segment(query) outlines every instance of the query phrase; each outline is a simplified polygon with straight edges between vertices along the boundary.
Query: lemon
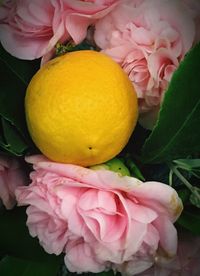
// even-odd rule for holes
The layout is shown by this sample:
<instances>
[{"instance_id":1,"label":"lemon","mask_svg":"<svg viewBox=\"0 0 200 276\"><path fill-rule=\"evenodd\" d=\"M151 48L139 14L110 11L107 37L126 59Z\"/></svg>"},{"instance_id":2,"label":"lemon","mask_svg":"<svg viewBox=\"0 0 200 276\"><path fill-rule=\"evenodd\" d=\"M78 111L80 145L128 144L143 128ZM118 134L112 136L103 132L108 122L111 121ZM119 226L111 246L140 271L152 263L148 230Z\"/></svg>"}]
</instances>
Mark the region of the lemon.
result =
<instances>
[{"instance_id":1,"label":"lemon","mask_svg":"<svg viewBox=\"0 0 200 276\"><path fill-rule=\"evenodd\" d=\"M30 134L34 142L41 152L51 160L58 162L89 166L102 163L116 156L124 147L128 141L135 127L138 115L137 97L133 86L128 77L117 63L107 56L99 52L88 50L82 50L65 54L50 61L41 68L33 77L27 89L25 100L25 107L27 123Z\"/></svg>"}]
</instances>

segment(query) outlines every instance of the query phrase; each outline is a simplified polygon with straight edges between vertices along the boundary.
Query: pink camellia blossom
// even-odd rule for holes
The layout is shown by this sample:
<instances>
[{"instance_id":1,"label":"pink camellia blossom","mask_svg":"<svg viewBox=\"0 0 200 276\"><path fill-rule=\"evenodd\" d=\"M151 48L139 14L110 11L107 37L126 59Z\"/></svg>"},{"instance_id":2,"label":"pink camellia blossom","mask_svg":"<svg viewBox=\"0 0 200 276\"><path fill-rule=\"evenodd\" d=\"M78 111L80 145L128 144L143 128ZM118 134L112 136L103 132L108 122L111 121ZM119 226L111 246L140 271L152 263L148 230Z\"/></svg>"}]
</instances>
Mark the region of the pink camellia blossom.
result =
<instances>
[{"instance_id":1,"label":"pink camellia blossom","mask_svg":"<svg viewBox=\"0 0 200 276\"><path fill-rule=\"evenodd\" d=\"M102 18L106 15L113 10L120 1L121 0L73 0L75 1L67 0L63 0L67 13L65 25L68 32L76 44L80 43L86 36L87 34L87 30L88 26L94 24L97 20Z\"/></svg>"},{"instance_id":2,"label":"pink camellia blossom","mask_svg":"<svg viewBox=\"0 0 200 276\"><path fill-rule=\"evenodd\" d=\"M63 22L63 8L60 1L53 1L49 0L45 1L35 0L31 1L27 0L11 1L13 0L5 0L0 8L0 40L3 46L9 53L18 58L23 59L29 59L29 60L38 58L48 53L55 45L59 40L68 39L69 37L65 30Z\"/></svg>"},{"instance_id":3,"label":"pink camellia blossom","mask_svg":"<svg viewBox=\"0 0 200 276\"><path fill-rule=\"evenodd\" d=\"M3 4L0 7L0 40L3 46L9 53L18 58L31 60L44 56L44 60L47 61L52 55L55 46L57 42L65 42L72 38L75 43L76 44L80 43L86 36L88 26L111 11L120 0L105 0L99 1L95 0L91 1L67 0L48 0L44 1L36 0L20 0L16 1L8 0L4 0Z\"/></svg>"},{"instance_id":4,"label":"pink camellia blossom","mask_svg":"<svg viewBox=\"0 0 200 276\"><path fill-rule=\"evenodd\" d=\"M0 200L4 205L7 209L12 209L16 203L15 196L15 190L18 186L22 186L27 184L27 178L24 172L22 167L17 159L10 157L1 155L0 158Z\"/></svg>"},{"instance_id":5,"label":"pink camellia blossom","mask_svg":"<svg viewBox=\"0 0 200 276\"><path fill-rule=\"evenodd\" d=\"M153 110L159 106L172 75L185 55L192 46L195 38L195 29L193 17L184 4L179 0L168 0L164 1L158 0L145 0L141 1L135 0L125 0L108 15L98 21L95 25L95 31L94 38L97 45L101 48L103 52L107 54L120 64L135 86L139 101L140 112L143 113Z\"/></svg>"},{"instance_id":6,"label":"pink camellia blossom","mask_svg":"<svg viewBox=\"0 0 200 276\"><path fill-rule=\"evenodd\" d=\"M109 170L93 170L70 164L63 164L52 162L42 156L27 157L28 162L33 164L34 171L30 175L32 182L28 187L19 187L16 191L18 205L29 205L27 209L28 218L27 225L32 236L37 236L41 244L47 252L56 254L65 253L65 263L68 269L73 272L99 272L109 269L118 270L124 275L134 275L147 269L153 265L158 249L162 249L169 258L173 257L176 253L177 245L177 233L173 224L182 211L182 203L174 189L167 185L157 182L142 182L134 177L122 176Z\"/></svg>"}]
</instances>

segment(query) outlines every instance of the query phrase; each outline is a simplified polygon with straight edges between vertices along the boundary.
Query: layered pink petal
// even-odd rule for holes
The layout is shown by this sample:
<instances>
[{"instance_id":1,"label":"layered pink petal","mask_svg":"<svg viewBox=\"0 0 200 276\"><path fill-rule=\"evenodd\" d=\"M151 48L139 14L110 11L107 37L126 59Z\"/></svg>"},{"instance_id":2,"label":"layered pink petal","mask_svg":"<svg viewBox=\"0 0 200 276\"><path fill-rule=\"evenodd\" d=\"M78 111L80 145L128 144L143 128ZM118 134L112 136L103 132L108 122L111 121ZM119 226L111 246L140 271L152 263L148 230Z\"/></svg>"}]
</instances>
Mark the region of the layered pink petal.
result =
<instances>
[{"instance_id":1,"label":"layered pink petal","mask_svg":"<svg viewBox=\"0 0 200 276\"><path fill-rule=\"evenodd\" d=\"M41 245L42 245L46 252L50 254L54 253L54 254L58 255L62 253L64 249L66 243L68 239L67 227L67 223L56 216L49 216L45 211L41 211L37 209L37 208L33 206L29 206L27 209L27 213L28 217L27 222L27 226L29 227L31 236L36 237L36 235L39 239ZM37 226L40 225L40 227Z\"/></svg>"},{"instance_id":2,"label":"layered pink petal","mask_svg":"<svg viewBox=\"0 0 200 276\"><path fill-rule=\"evenodd\" d=\"M86 272L90 272L97 273L102 271L105 269L104 265L103 265L95 259L94 254L91 247L87 244L80 240L81 241L79 241L73 245L73 243L68 245L66 248L65 264L71 272L81 273Z\"/></svg>"},{"instance_id":3,"label":"layered pink petal","mask_svg":"<svg viewBox=\"0 0 200 276\"><path fill-rule=\"evenodd\" d=\"M42 64L52 57L55 52L54 48L57 42L66 43L69 39L73 39L76 44L80 43L87 36L87 27L99 19L103 17L113 10L119 1L117 0L101 2L97 1L92 2L75 0L75 1L48 0L44 2L37 0L30 1L26 0L21 0L19 1L5 1L0 7L0 40L4 48L11 54L21 59L35 59L45 56L42 60Z\"/></svg>"},{"instance_id":4,"label":"layered pink petal","mask_svg":"<svg viewBox=\"0 0 200 276\"><path fill-rule=\"evenodd\" d=\"M104 17L95 24L94 40L103 52L112 57L115 61L119 63L124 70L128 75L134 86L139 100L139 107L141 119L140 122L144 127L152 128L157 118L159 109L163 99L163 96L174 72L178 67L180 62L196 42L198 27L195 29L197 17L194 12L194 4L189 4L189 1L164 1L156 0L130 1L126 0L121 2L109 15Z\"/></svg>"},{"instance_id":5,"label":"layered pink petal","mask_svg":"<svg viewBox=\"0 0 200 276\"><path fill-rule=\"evenodd\" d=\"M175 255L177 250L177 233L176 229L169 219L168 218L164 216L161 216L155 220L153 224L159 232L160 238L160 243L162 247L165 251L169 257L171 257ZM170 240L169 238L170 236Z\"/></svg>"},{"instance_id":6,"label":"layered pink petal","mask_svg":"<svg viewBox=\"0 0 200 276\"><path fill-rule=\"evenodd\" d=\"M133 193L134 197L139 197L144 205L145 205L157 211L157 212L166 213L167 211L167 216L169 216L172 221L176 220L177 218L180 214L183 208L182 203L176 191L172 188L167 185L164 184L160 185L162 183L156 182L146 182L137 187L133 188Z\"/></svg>"},{"instance_id":7,"label":"layered pink petal","mask_svg":"<svg viewBox=\"0 0 200 276\"><path fill-rule=\"evenodd\" d=\"M19 205L29 205L27 211L28 217L27 224L32 236L37 236L41 244L47 252L56 254L65 253L65 263L70 271L80 273L89 271L97 273L109 267L121 271L126 275L137 274L152 265L158 249L165 251L170 256L175 255L177 241L176 230L172 224L181 212L182 204L175 191L170 187L162 183L154 182L148 182L144 183L132 177L122 176L111 171L103 170L93 170L70 164L61 164L52 162L41 156L34 156L25 159L33 164L34 170L30 175L32 182L29 186L18 188L16 194Z\"/></svg>"},{"instance_id":8,"label":"layered pink petal","mask_svg":"<svg viewBox=\"0 0 200 276\"><path fill-rule=\"evenodd\" d=\"M6 25L2 25L0 29L0 40L2 44L3 47L12 55L22 59L30 59L30 60L38 58L43 55L48 44L48 42L46 39L40 38L34 40L30 37L21 39L21 36L12 31L11 27Z\"/></svg>"},{"instance_id":9,"label":"layered pink petal","mask_svg":"<svg viewBox=\"0 0 200 276\"><path fill-rule=\"evenodd\" d=\"M7 209L12 209L16 203L15 195L15 191L17 187L26 185L28 184L28 180L21 163L15 158L10 157L1 155L0 158L0 199L6 208Z\"/></svg>"}]
</instances>

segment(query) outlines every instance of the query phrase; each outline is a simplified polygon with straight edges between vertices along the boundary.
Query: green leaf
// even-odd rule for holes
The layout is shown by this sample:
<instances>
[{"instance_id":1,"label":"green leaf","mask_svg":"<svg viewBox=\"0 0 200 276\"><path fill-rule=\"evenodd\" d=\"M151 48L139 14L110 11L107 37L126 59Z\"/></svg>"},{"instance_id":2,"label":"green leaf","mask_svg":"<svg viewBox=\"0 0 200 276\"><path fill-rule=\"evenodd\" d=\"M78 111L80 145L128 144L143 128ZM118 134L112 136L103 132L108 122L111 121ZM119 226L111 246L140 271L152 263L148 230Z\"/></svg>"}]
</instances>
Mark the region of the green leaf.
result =
<instances>
[{"instance_id":1,"label":"green leaf","mask_svg":"<svg viewBox=\"0 0 200 276\"><path fill-rule=\"evenodd\" d=\"M176 159L178 160L173 160L173 164L174 162L177 166L179 168L189 172L189 173L197 178L200 178L200 159Z\"/></svg>"},{"instance_id":2,"label":"green leaf","mask_svg":"<svg viewBox=\"0 0 200 276\"><path fill-rule=\"evenodd\" d=\"M183 211L183 212L180 217L178 221L177 222L183 227L187 229L193 233L199 235L200 233L200 213L196 214L195 213L191 213L188 211Z\"/></svg>"},{"instance_id":3,"label":"green leaf","mask_svg":"<svg viewBox=\"0 0 200 276\"><path fill-rule=\"evenodd\" d=\"M174 163L178 165L178 167L186 170L190 170L200 168L200 159L176 159L178 160L173 160Z\"/></svg>"},{"instance_id":4,"label":"green leaf","mask_svg":"<svg viewBox=\"0 0 200 276\"><path fill-rule=\"evenodd\" d=\"M5 276L46 276L44 275L52 276L56 276L59 268L59 263L57 262L37 262L29 261L9 256L5 256L0 262L0 275Z\"/></svg>"},{"instance_id":5,"label":"green leaf","mask_svg":"<svg viewBox=\"0 0 200 276\"><path fill-rule=\"evenodd\" d=\"M193 186L193 191L190 196L190 202L195 206L198 208L200 208L200 188L196 187Z\"/></svg>"},{"instance_id":6,"label":"green leaf","mask_svg":"<svg viewBox=\"0 0 200 276\"><path fill-rule=\"evenodd\" d=\"M1 78L0 97L0 117L7 122L7 126L5 134L4 130L1 126L0 131L1 142L5 138L9 136L9 139L15 135L19 137L16 140L16 146L15 144L15 140L12 138L12 149L6 146L6 144L10 144L10 141L6 141L2 145L0 142L0 146L5 150L17 155L22 154L23 150L32 144L30 137L28 133L25 119L24 104L24 100L26 88L31 78L38 68L38 64L31 62L17 59L8 54L1 46L0 48L0 74Z\"/></svg>"},{"instance_id":7,"label":"green leaf","mask_svg":"<svg viewBox=\"0 0 200 276\"><path fill-rule=\"evenodd\" d=\"M187 201L188 202L189 199L191 194L190 190L189 190L186 188L182 189L181 189L177 191L179 196L181 199L184 205Z\"/></svg>"},{"instance_id":8,"label":"green leaf","mask_svg":"<svg viewBox=\"0 0 200 276\"><path fill-rule=\"evenodd\" d=\"M4 149L5 148L8 151L16 155L21 155L27 148L28 147L23 138L20 134L10 123L10 122L2 118L2 124L5 143L0 143Z\"/></svg>"},{"instance_id":9,"label":"green leaf","mask_svg":"<svg viewBox=\"0 0 200 276\"><path fill-rule=\"evenodd\" d=\"M26 86L20 81L22 80L17 79L15 75L13 75L12 71L9 71L8 68L4 68L2 63L0 63L0 73L2 77L0 91L0 115L5 119L9 121L20 131L24 131L25 118L24 115L24 99Z\"/></svg>"},{"instance_id":10,"label":"green leaf","mask_svg":"<svg viewBox=\"0 0 200 276\"><path fill-rule=\"evenodd\" d=\"M6 68L13 73L16 77L18 79L25 85L25 88L28 85L33 75L35 74L39 67L39 60L29 61L25 60L21 60L16 58L12 56L7 52L4 49L0 43L0 59L1 63L5 66L3 67Z\"/></svg>"},{"instance_id":11,"label":"green leaf","mask_svg":"<svg viewBox=\"0 0 200 276\"><path fill-rule=\"evenodd\" d=\"M160 163L179 158L184 158L191 154L200 152L200 95L199 91L200 69L200 44L199 44L189 52L174 74L165 95L163 103L160 112L158 121L150 136L149 136L144 145L142 151L142 160L146 163Z\"/></svg>"},{"instance_id":12,"label":"green leaf","mask_svg":"<svg viewBox=\"0 0 200 276\"><path fill-rule=\"evenodd\" d=\"M28 229L26 225L26 221L27 217L26 218L25 208L21 207L8 211L4 210L0 210L0 250L5 254L25 259L34 260L55 262L59 257L52 255L46 253L40 245L37 238L32 238L29 233Z\"/></svg>"}]
</instances>

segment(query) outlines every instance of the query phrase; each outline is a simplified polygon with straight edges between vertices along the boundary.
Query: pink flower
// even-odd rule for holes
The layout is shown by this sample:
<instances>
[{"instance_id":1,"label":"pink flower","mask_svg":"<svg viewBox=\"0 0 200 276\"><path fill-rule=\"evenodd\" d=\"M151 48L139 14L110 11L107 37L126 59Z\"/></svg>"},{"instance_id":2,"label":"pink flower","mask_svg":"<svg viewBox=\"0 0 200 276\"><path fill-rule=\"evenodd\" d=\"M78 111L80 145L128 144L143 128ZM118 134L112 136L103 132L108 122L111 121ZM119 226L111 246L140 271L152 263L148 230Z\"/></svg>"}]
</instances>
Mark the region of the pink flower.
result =
<instances>
[{"instance_id":1,"label":"pink flower","mask_svg":"<svg viewBox=\"0 0 200 276\"><path fill-rule=\"evenodd\" d=\"M153 110L159 106L172 75L187 52L192 47L195 36L195 30L194 21L188 10L182 2L177 0L173 1L147 0L140 1L136 0L125 0L108 15L98 21L95 26L96 30L94 36L96 42L103 52L109 55L118 62L129 76L135 87L139 100L139 105L141 113Z\"/></svg>"},{"instance_id":2,"label":"pink flower","mask_svg":"<svg viewBox=\"0 0 200 276\"><path fill-rule=\"evenodd\" d=\"M10 0L6 0L0 8L0 41L5 49L14 56L23 59L36 59L48 53L55 45L59 40L68 39L69 37L65 30L63 22L63 8L60 1L53 1L49 0L45 1L35 0L34 1L24 0L14 1Z\"/></svg>"},{"instance_id":3,"label":"pink flower","mask_svg":"<svg viewBox=\"0 0 200 276\"><path fill-rule=\"evenodd\" d=\"M57 42L64 42L72 38L77 45L86 37L87 27L96 20L104 16L114 8L118 1L119 0L109 0L99 1L95 0L91 1L51 0L42 1L38 0L20 0L16 1L8 0L4 0L4 4L0 6L0 40L4 48L12 55L22 59L35 59L44 56L45 61L49 59L54 52L54 47Z\"/></svg>"},{"instance_id":4,"label":"pink flower","mask_svg":"<svg viewBox=\"0 0 200 276\"><path fill-rule=\"evenodd\" d=\"M125 275L134 275L152 266L158 248L161 248L170 258L176 254L177 240L177 233L173 224L182 211L182 204L175 190L164 184L156 182L148 182L144 183L134 178L120 175L111 171L103 170L97 171L74 165L54 163L40 156L27 157L27 161L34 164L34 170L31 174L32 183L26 187L19 187L16 192L18 205L30 205L27 209L28 218L27 223L31 235L39 238L40 242L47 252L58 254L64 251L66 267L71 271L80 273L89 271L96 273L110 268L121 271Z\"/></svg>"},{"instance_id":5,"label":"pink flower","mask_svg":"<svg viewBox=\"0 0 200 276\"><path fill-rule=\"evenodd\" d=\"M19 186L21 186L26 185L27 179L22 167L21 168L20 164L17 159L1 155L0 158L0 199L3 203L5 205L6 209L12 209L14 206L16 202L15 197L15 189Z\"/></svg>"},{"instance_id":6,"label":"pink flower","mask_svg":"<svg viewBox=\"0 0 200 276\"><path fill-rule=\"evenodd\" d=\"M87 34L87 30L88 26L94 24L98 19L102 18L115 8L114 7L121 1L119 0L73 0L75 1L67 0L63 0L67 13L65 25L66 25L66 28L73 40L76 44L80 43L86 36Z\"/></svg>"}]
</instances>

